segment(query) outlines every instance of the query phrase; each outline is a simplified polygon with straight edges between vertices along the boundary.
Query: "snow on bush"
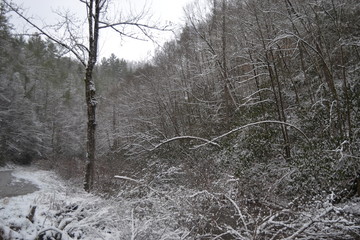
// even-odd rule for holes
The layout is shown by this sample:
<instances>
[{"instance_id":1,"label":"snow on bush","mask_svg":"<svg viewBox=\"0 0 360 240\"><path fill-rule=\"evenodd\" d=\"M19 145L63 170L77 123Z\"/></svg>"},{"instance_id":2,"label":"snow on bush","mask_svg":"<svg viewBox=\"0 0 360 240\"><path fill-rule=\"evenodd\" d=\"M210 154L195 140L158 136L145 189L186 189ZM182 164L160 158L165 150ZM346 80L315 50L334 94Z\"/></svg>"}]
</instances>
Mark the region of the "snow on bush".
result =
<instances>
[{"instance_id":1,"label":"snow on bush","mask_svg":"<svg viewBox=\"0 0 360 240\"><path fill-rule=\"evenodd\" d=\"M166 196L158 192L150 192L145 188L136 188L135 191L145 191L146 197L138 198L127 198L119 196L109 199L105 199L85 192L79 188L67 184L62 181L53 173L48 171L28 170L14 170L13 175L36 183L41 190L31 194L11 198L1 199L0 216L0 231L4 239L22 239L26 240L43 239L96 239L180 239L187 234L186 229L180 227L176 221L176 217L171 210L175 207L174 201L169 200L171 196ZM36 206L33 224L27 217L32 206Z\"/></svg>"},{"instance_id":2,"label":"snow on bush","mask_svg":"<svg viewBox=\"0 0 360 240\"><path fill-rule=\"evenodd\" d=\"M84 192L81 188L73 186L59 179L53 172L24 169L14 170L13 175L38 184L40 190L29 195L0 199L0 235L4 239L22 239L26 240L43 239L71 240L76 239L133 239L159 240L185 239L358 239L360 235L359 223L360 209L360 199L354 198L351 202L335 205L331 204L330 198L322 201L316 201L303 207L293 207L290 202L287 206L277 205L272 202L247 200L239 196L236 186L238 182L236 178L225 176L213 186L219 191L203 190L192 190L181 187L175 188L159 188L144 181L122 176L117 176L117 181L124 181L131 186L131 190L122 191L115 197L106 199ZM31 211L35 208L32 216Z\"/></svg>"}]
</instances>

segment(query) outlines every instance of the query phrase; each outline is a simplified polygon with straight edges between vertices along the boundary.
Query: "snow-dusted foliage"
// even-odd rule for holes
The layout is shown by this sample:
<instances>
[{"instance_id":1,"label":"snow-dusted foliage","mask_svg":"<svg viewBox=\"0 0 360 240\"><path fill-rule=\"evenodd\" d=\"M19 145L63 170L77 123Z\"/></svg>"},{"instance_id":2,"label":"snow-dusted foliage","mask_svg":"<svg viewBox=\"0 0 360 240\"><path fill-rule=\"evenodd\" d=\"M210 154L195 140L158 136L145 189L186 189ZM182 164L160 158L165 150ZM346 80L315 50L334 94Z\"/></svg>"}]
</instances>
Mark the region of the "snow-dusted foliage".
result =
<instances>
[{"instance_id":1,"label":"snow-dusted foliage","mask_svg":"<svg viewBox=\"0 0 360 240\"><path fill-rule=\"evenodd\" d=\"M11 161L25 164L29 164L32 159L46 158L51 159L77 155L82 151L84 132L82 128L83 107L79 104L83 91L79 82L80 77L78 69L79 64L71 59L64 57L58 57L61 51L54 43L45 40L40 36L35 34L26 38L12 35L11 26L7 19L7 9L1 2L0 25L0 106L0 114L1 122L0 126L1 136L0 164Z\"/></svg>"},{"instance_id":2,"label":"snow-dusted foliage","mask_svg":"<svg viewBox=\"0 0 360 240\"><path fill-rule=\"evenodd\" d=\"M181 31L177 39L169 42L159 49L151 63L131 64L113 55L94 67L94 80L98 90L97 147L93 195L62 181L52 172L35 171L31 181L37 181L42 190L28 195L0 200L0 231L5 239L143 239L359 239L360 199L360 123L359 46L360 32L355 23L360 21L360 3L356 0L310 1L246 0L225 0L221 1L207 1L207 8L195 3L186 9L186 25ZM83 108L78 97L82 94L76 80L82 76L78 63L71 59L57 55L56 47L35 35L26 40L12 36L1 18L0 33L4 36L0 40L0 95L1 161L9 161L11 157L31 150L46 158L42 163L52 168L62 176L78 182L82 181L84 143L82 118ZM26 169L20 174L29 179Z\"/></svg>"},{"instance_id":3,"label":"snow-dusted foliage","mask_svg":"<svg viewBox=\"0 0 360 240\"><path fill-rule=\"evenodd\" d=\"M122 176L116 177L120 181L127 181L132 187L131 191L121 192L116 196L106 199L88 193L60 179L54 172L24 168L14 170L13 175L37 184L41 190L28 195L1 199L0 212L1 216L0 225L0 235L4 240L22 239L26 240L47 239L69 240L74 239L150 239L180 239L315 239L355 239L360 236L359 219L360 209L359 205L360 199L356 198L345 204L332 205L330 200L331 196L323 201L315 201L305 207L295 207L291 203L286 206L265 201L245 202L238 194L237 190L238 179L228 176L224 176L223 180L215 184L222 192L214 192L209 190L197 191L181 188L170 190L160 190L148 183Z\"/></svg>"},{"instance_id":4,"label":"snow-dusted foliage","mask_svg":"<svg viewBox=\"0 0 360 240\"><path fill-rule=\"evenodd\" d=\"M86 193L77 187L72 186L58 178L54 172L24 169L14 171L13 175L38 184L41 190L28 195L1 199L0 216L0 236L4 239L27 239L31 240L36 239L70 239L178 239L187 234L186 229L178 224L176 212L178 199L172 199L182 196L175 192L164 195L160 192L150 190L145 187L134 188L133 194L141 194L142 196L131 198L121 195L109 199L105 199ZM28 218L32 206L36 207L32 222Z\"/></svg>"}]
</instances>

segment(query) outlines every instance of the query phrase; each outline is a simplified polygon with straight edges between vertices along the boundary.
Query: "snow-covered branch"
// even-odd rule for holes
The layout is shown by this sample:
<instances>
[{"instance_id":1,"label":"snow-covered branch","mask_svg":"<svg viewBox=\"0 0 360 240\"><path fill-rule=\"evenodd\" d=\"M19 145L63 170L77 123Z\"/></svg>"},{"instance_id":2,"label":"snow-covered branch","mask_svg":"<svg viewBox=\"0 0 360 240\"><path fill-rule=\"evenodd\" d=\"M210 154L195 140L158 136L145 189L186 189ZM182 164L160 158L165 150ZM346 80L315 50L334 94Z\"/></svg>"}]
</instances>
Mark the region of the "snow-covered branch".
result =
<instances>
[{"instance_id":1,"label":"snow-covered branch","mask_svg":"<svg viewBox=\"0 0 360 240\"><path fill-rule=\"evenodd\" d=\"M324 216L330 212L334 209L332 205L331 207L326 208L325 210L318 215L313 218L302 226L300 229L290 236L284 239L285 240L290 240L294 239L298 236L313 224L318 221Z\"/></svg>"},{"instance_id":2,"label":"snow-covered branch","mask_svg":"<svg viewBox=\"0 0 360 240\"><path fill-rule=\"evenodd\" d=\"M131 181L136 183L138 184L142 184L144 183L140 181L129 177L123 176L121 176L115 175L114 178L118 179Z\"/></svg>"},{"instance_id":3,"label":"snow-covered branch","mask_svg":"<svg viewBox=\"0 0 360 240\"><path fill-rule=\"evenodd\" d=\"M219 147L221 146L217 143L211 140L208 140L200 137L192 136L180 136L165 140L148 151L153 151L158 148L165 144L175 141L180 140L197 140L205 142L204 146L205 145L210 144Z\"/></svg>"},{"instance_id":4,"label":"snow-covered branch","mask_svg":"<svg viewBox=\"0 0 360 240\"><path fill-rule=\"evenodd\" d=\"M305 139L309 142L310 141L309 139L303 131L294 125L286 122L284 122L273 120L264 120L266 121L261 121L248 124L239 127L231 130L219 136L214 138L203 144L193 147L193 149L198 149L196 148L202 147L206 145L210 142L214 142L231 134L244 129L250 127L262 124L276 124L285 125L291 127L295 129L303 135Z\"/></svg>"}]
</instances>

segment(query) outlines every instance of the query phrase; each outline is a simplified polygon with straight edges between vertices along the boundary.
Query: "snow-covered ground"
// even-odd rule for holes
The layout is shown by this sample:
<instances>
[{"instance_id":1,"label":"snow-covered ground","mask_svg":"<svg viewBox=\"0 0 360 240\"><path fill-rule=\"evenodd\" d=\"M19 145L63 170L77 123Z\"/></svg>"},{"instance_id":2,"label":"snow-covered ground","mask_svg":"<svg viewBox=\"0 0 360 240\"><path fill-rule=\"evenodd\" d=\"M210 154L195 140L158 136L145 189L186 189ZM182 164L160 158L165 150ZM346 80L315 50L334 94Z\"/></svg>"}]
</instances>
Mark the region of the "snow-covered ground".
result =
<instances>
[{"instance_id":1,"label":"snow-covered ground","mask_svg":"<svg viewBox=\"0 0 360 240\"><path fill-rule=\"evenodd\" d=\"M33 193L21 196L0 199L0 237L11 240L16 239L33 240L40 236L40 239L89 239L93 240L98 239L140 239L152 239L155 234L157 239L182 239L188 232L176 228L172 221L172 216L165 211L166 206L157 206L163 209L157 209L158 217L150 216L144 216L139 219L139 212L145 209L146 201L141 204L137 204L135 200L130 201L120 197L109 200L85 192L79 187L75 187L59 178L54 172L41 170L34 168L15 168L12 174L17 178L26 180L35 184L41 189ZM32 218L31 214L31 210L35 211ZM148 201L152 208L154 204ZM45 234L48 238L44 237Z\"/></svg>"},{"instance_id":2,"label":"snow-covered ground","mask_svg":"<svg viewBox=\"0 0 360 240\"><path fill-rule=\"evenodd\" d=\"M232 199L230 194L214 193L205 190L196 192L182 187L174 187L164 191L159 190L141 181L126 177L117 177L119 181L127 181L129 188L108 199L87 193L83 189L63 180L51 171L40 170L32 167L22 168L16 167L12 173L16 180L21 179L36 184L40 190L26 195L0 199L0 240L42 240L46 239L65 240L83 239L92 240L102 239L111 240L129 240L142 239L146 240L215 239L222 239L225 235L233 237L228 239L323 239L360 239L360 198L356 197L345 203L334 205L329 201L315 202L302 209L286 209L272 210L263 215L252 216L249 209L245 206L240 205ZM212 234L208 234L209 227L217 227ZM234 224L226 221L233 219Z\"/></svg>"}]
</instances>

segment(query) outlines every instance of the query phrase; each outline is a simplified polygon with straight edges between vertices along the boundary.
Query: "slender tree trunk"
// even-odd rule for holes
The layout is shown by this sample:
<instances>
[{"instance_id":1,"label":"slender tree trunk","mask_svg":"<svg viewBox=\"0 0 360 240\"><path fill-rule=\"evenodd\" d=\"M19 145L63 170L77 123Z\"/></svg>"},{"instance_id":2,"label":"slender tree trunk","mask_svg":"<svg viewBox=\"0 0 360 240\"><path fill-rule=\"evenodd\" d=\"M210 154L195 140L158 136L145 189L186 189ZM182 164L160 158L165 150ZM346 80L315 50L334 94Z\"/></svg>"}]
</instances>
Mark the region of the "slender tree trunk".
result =
<instances>
[{"instance_id":1,"label":"slender tree trunk","mask_svg":"<svg viewBox=\"0 0 360 240\"><path fill-rule=\"evenodd\" d=\"M284 101L283 98L282 93L282 89L276 64L274 56L272 49L270 49L271 57L273 65L273 75L274 79L276 82L278 94L278 105L279 117L280 121L286 122L287 120L285 113ZM288 160L291 156L290 148L290 144L287 127L284 125L282 125L282 131L285 144L285 155Z\"/></svg>"},{"instance_id":2,"label":"slender tree trunk","mask_svg":"<svg viewBox=\"0 0 360 240\"><path fill-rule=\"evenodd\" d=\"M290 68L287 63L286 59L286 55L285 57L284 54L282 50L279 45L277 57L281 60L279 65L281 70L283 71L284 79L284 80L289 79L291 83L291 85L294 91L295 95L295 101L298 106L300 105L300 100L298 91L296 85L292 76Z\"/></svg>"},{"instance_id":3,"label":"slender tree trunk","mask_svg":"<svg viewBox=\"0 0 360 240\"><path fill-rule=\"evenodd\" d=\"M273 52L273 50L266 47L264 35L261 26L258 15L257 9L255 6L254 13L256 22L259 32L262 44L263 49L265 52L265 61L269 75L272 90L274 97L277 112L279 121L286 122L286 117L284 108L284 104L282 96L281 85L277 71L276 64ZM287 127L283 125L281 127L283 138L285 145L285 156L287 160L291 157L290 144ZM266 29L269 35L270 31L269 28L270 26L266 23Z\"/></svg>"},{"instance_id":4,"label":"slender tree trunk","mask_svg":"<svg viewBox=\"0 0 360 240\"><path fill-rule=\"evenodd\" d=\"M227 58L227 26L226 15L227 11L226 0L222 0L222 34L221 38L222 44L222 62L218 63L222 72L222 76L224 80L224 97L226 109L226 118L227 126L230 127L231 119L233 115L237 105L237 102L232 92L233 87L229 79L228 67Z\"/></svg>"},{"instance_id":5,"label":"slender tree trunk","mask_svg":"<svg viewBox=\"0 0 360 240\"><path fill-rule=\"evenodd\" d=\"M95 160L96 144L95 140L96 122L96 106L97 104L95 96L96 91L95 86L93 79L93 72L97 59L97 55L99 32L99 18L101 6L101 0L92 0L87 4L88 10L89 40L89 55L85 75L85 90L87 109L87 115L88 119L87 128L87 148L84 187L85 191L89 192L92 190L94 182L95 166Z\"/></svg>"},{"instance_id":6,"label":"slender tree trunk","mask_svg":"<svg viewBox=\"0 0 360 240\"><path fill-rule=\"evenodd\" d=\"M312 90L312 84L310 78L308 76L305 65L304 54L304 49L303 44L304 43L300 42L299 47L299 52L301 67L304 76L305 84L307 85L309 93L310 99L312 106L315 102L315 99L314 94Z\"/></svg>"},{"instance_id":7,"label":"slender tree trunk","mask_svg":"<svg viewBox=\"0 0 360 240\"><path fill-rule=\"evenodd\" d=\"M93 184L95 164L95 158L96 144L95 140L96 120L96 111L95 90L94 85L92 81L92 69L87 68L86 72L85 83L86 93L87 115L88 119L87 128L87 154L86 159L85 178L84 189L89 192L93 188Z\"/></svg>"},{"instance_id":8,"label":"slender tree trunk","mask_svg":"<svg viewBox=\"0 0 360 240\"><path fill-rule=\"evenodd\" d=\"M308 76L306 69L304 57L304 51L306 51L304 44L305 43L301 41L298 48L301 66L301 69L303 73L305 82L308 87L310 99L312 104L316 103L315 102L315 99L314 94L311 87L311 82ZM299 19L301 23L304 27L306 30L306 26L300 15L296 12L290 0L285 0L285 3L287 7L288 11L289 18L291 21L292 27L295 33L300 37L300 33L294 22L293 17L294 14L298 20Z\"/></svg>"},{"instance_id":9,"label":"slender tree trunk","mask_svg":"<svg viewBox=\"0 0 360 240\"><path fill-rule=\"evenodd\" d=\"M331 0L334 12L334 16L335 16L333 19L336 27L338 38L340 42L340 46L339 51L340 49L342 75L343 83L343 87L342 85L345 100L346 110L346 121L348 126L346 135L351 141L352 137L352 132L351 113L351 102L349 96L348 83L346 75L346 64L344 48L340 40L343 39L343 36L341 28L340 20L341 16L339 16L338 12L343 12L341 10L341 6L339 10L340 11L337 11L337 6L335 6L335 4L333 0ZM344 128L346 128L346 124L344 122Z\"/></svg>"},{"instance_id":10,"label":"slender tree trunk","mask_svg":"<svg viewBox=\"0 0 360 240\"><path fill-rule=\"evenodd\" d=\"M260 89L261 91L260 80L258 74L258 73L255 66L255 62L250 51L247 53L249 54L249 58L251 62L251 65L253 73L254 76L257 89L260 103L261 108L264 118L265 120L266 118L266 112L263 101L263 99ZM268 130L267 124L266 126L265 124L265 129Z\"/></svg>"}]
</instances>

